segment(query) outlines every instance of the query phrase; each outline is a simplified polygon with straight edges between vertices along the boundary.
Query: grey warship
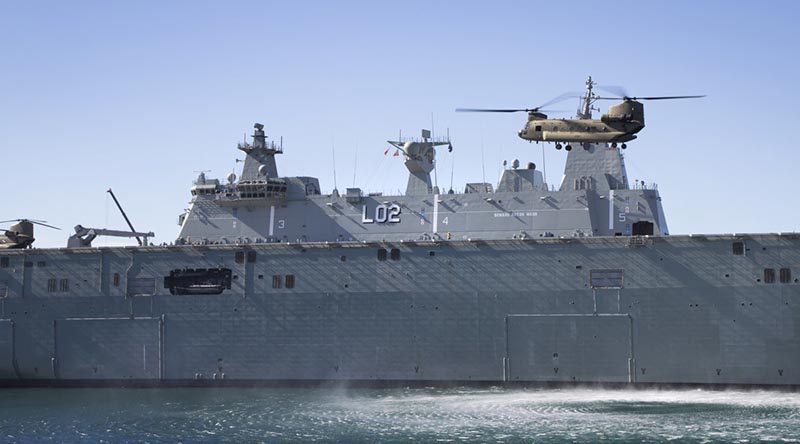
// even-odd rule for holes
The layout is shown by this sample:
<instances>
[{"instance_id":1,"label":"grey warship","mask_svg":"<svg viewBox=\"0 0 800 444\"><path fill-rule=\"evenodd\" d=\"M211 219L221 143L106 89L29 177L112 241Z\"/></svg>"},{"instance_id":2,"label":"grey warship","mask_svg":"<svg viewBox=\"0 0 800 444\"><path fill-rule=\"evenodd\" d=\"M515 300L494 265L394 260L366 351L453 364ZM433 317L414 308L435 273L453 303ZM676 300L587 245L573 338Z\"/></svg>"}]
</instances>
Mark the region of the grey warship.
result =
<instances>
[{"instance_id":1,"label":"grey warship","mask_svg":"<svg viewBox=\"0 0 800 444\"><path fill-rule=\"evenodd\" d=\"M628 181L621 146L588 142L569 151L560 186L548 186L536 165L513 162L497 183L468 183L462 192L440 190L430 181L438 148L451 147L449 139L435 139L426 131L419 139L390 141L403 155L409 178L404 195L371 194L355 187L323 195L317 178L280 176L276 161L284 146L269 141L262 125L256 123L252 141L236 146L245 156L240 176L217 180L199 174L191 189L191 206L179 217L180 231L175 243L167 246L91 247L91 241L72 243L70 248L9 248L0 250L0 383L4 385L94 385L381 384L513 384L576 383L742 385L797 387L800 383L800 285L792 272L800 268L800 239L797 234L670 235L656 185ZM7 235L4 246L30 246L34 234L30 223ZM590 116L593 93L589 81L583 105Z\"/></svg>"}]
</instances>

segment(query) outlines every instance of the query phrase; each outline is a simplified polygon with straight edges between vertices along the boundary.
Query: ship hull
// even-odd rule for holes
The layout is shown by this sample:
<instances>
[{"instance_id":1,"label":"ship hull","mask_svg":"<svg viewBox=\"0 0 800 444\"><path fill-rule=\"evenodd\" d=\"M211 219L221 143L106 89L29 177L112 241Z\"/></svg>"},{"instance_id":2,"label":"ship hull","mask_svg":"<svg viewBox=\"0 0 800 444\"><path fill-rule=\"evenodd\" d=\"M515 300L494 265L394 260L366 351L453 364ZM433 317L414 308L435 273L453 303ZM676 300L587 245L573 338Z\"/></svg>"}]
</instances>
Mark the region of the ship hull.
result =
<instances>
[{"instance_id":1,"label":"ship hull","mask_svg":"<svg viewBox=\"0 0 800 444\"><path fill-rule=\"evenodd\" d=\"M687 385L789 387L800 386L800 285L791 273L800 270L800 239L793 235L749 235L745 236L686 236L438 242L368 243L20 250L0 253L7 258L0 275L0 359L0 384L9 386L319 385L534 384ZM223 290L220 294L172 294L169 285L181 275L180 286L208 284L210 278Z\"/></svg>"}]
</instances>

